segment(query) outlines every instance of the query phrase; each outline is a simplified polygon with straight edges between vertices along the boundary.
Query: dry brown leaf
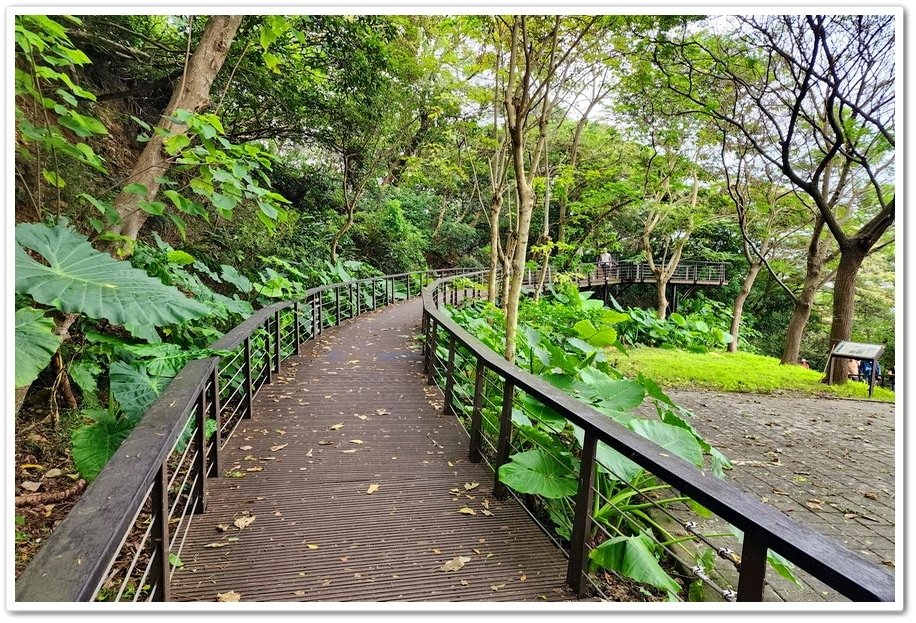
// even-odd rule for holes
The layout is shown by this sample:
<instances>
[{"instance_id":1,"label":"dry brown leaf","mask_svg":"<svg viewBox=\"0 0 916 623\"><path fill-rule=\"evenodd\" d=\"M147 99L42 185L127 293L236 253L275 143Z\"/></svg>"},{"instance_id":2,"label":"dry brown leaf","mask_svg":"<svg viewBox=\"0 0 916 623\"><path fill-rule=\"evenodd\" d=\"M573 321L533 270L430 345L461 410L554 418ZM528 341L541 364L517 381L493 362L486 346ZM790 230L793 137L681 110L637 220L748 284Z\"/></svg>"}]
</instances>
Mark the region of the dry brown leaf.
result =
<instances>
[{"instance_id":1,"label":"dry brown leaf","mask_svg":"<svg viewBox=\"0 0 916 623\"><path fill-rule=\"evenodd\" d=\"M877 494L871 491L863 493L864 497L868 499L877 501L878 499Z\"/></svg>"},{"instance_id":2,"label":"dry brown leaf","mask_svg":"<svg viewBox=\"0 0 916 623\"><path fill-rule=\"evenodd\" d=\"M468 491L472 490L478 487L480 483L472 482L470 483L465 483L464 485L464 489Z\"/></svg>"},{"instance_id":3,"label":"dry brown leaf","mask_svg":"<svg viewBox=\"0 0 916 623\"><path fill-rule=\"evenodd\" d=\"M234 591L229 591L225 593L217 593L216 598L217 602L239 602L241 595Z\"/></svg>"},{"instance_id":4,"label":"dry brown leaf","mask_svg":"<svg viewBox=\"0 0 916 623\"><path fill-rule=\"evenodd\" d=\"M332 445L333 442L331 441L325 440L323 439L318 442L320 446L321 445Z\"/></svg>"},{"instance_id":5,"label":"dry brown leaf","mask_svg":"<svg viewBox=\"0 0 916 623\"><path fill-rule=\"evenodd\" d=\"M520 582L524 582L527 578L527 576L525 575L521 575L519 579Z\"/></svg>"},{"instance_id":6,"label":"dry brown leaf","mask_svg":"<svg viewBox=\"0 0 916 623\"><path fill-rule=\"evenodd\" d=\"M241 530L250 525L255 521L256 517L254 516L243 516L235 519L234 524L239 530Z\"/></svg>"},{"instance_id":7,"label":"dry brown leaf","mask_svg":"<svg viewBox=\"0 0 916 623\"><path fill-rule=\"evenodd\" d=\"M216 529L221 532L225 532L228 531L229 527L230 527L229 524L217 524Z\"/></svg>"},{"instance_id":8,"label":"dry brown leaf","mask_svg":"<svg viewBox=\"0 0 916 623\"><path fill-rule=\"evenodd\" d=\"M297 596L303 596L307 593L306 592L305 590L298 590L293 592L293 594Z\"/></svg>"},{"instance_id":9,"label":"dry brown leaf","mask_svg":"<svg viewBox=\"0 0 916 623\"><path fill-rule=\"evenodd\" d=\"M507 584L505 583L497 585L492 585L490 586L491 590L496 591L497 591L502 588Z\"/></svg>"},{"instance_id":10,"label":"dry brown leaf","mask_svg":"<svg viewBox=\"0 0 916 623\"><path fill-rule=\"evenodd\" d=\"M360 445L364 443L362 440L356 439L352 439L348 442L355 444Z\"/></svg>"},{"instance_id":11,"label":"dry brown leaf","mask_svg":"<svg viewBox=\"0 0 916 623\"><path fill-rule=\"evenodd\" d=\"M813 510L823 510L823 508L819 502L820 501L814 500L809 500L805 502L805 503L807 507Z\"/></svg>"},{"instance_id":12,"label":"dry brown leaf","mask_svg":"<svg viewBox=\"0 0 916 623\"><path fill-rule=\"evenodd\" d=\"M777 488L773 488L773 493L779 495L789 495L789 492L787 492Z\"/></svg>"},{"instance_id":13,"label":"dry brown leaf","mask_svg":"<svg viewBox=\"0 0 916 623\"><path fill-rule=\"evenodd\" d=\"M239 449L244 451L251 450L253 447L250 445L243 445L245 446L240 446Z\"/></svg>"},{"instance_id":14,"label":"dry brown leaf","mask_svg":"<svg viewBox=\"0 0 916 623\"><path fill-rule=\"evenodd\" d=\"M379 488L378 484L373 483L372 485L371 483L366 493L368 494L372 494L376 492Z\"/></svg>"},{"instance_id":15,"label":"dry brown leaf","mask_svg":"<svg viewBox=\"0 0 916 623\"><path fill-rule=\"evenodd\" d=\"M460 494L460 490L457 488L453 488L449 490L449 492L458 495L456 494Z\"/></svg>"},{"instance_id":16,"label":"dry brown leaf","mask_svg":"<svg viewBox=\"0 0 916 623\"><path fill-rule=\"evenodd\" d=\"M36 492L42 485L42 483L38 482L29 481L25 481L20 484L21 488L30 492Z\"/></svg>"},{"instance_id":17,"label":"dry brown leaf","mask_svg":"<svg viewBox=\"0 0 916 623\"><path fill-rule=\"evenodd\" d=\"M473 552L479 555L481 554L481 552L480 550L475 548L476 549L472 549Z\"/></svg>"},{"instance_id":18,"label":"dry brown leaf","mask_svg":"<svg viewBox=\"0 0 916 623\"><path fill-rule=\"evenodd\" d=\"M376 412L379 415L386 415L390 414L390 412L383 408L379 408L381 409L377 409Z\"/></svg>"},{"instance_id":19,"label":"dry brown leaf","mask_svg":"<svg viewBox=\"0 0 916 623\"><path fill-rule=\"evenodd\" d=\"M221 541L217 542L213 542L208 544L203 547L207 548L218 548L223 547L228 545L229 543L225 541Z\"/></svg>"},{"instance_id":20,"label":"dry brown leaf","mask_svg":"<svg viewBox=\"0 0 916 623\"><path fill-rule=\"evenodd\" d=\"M353 453L357 452L357 449L351 449L347 450L339 450L340 453Z\"/></svg>"},{"instance_id":21,"label":"dry brown leaf","mask_svg":"<svg viewBox=\"0 0 916 623\"><path fill-rule=\"evenodd\" d=\"M484 499L483 501L482 499L481 505L484 507L482 508L488 509L490 508L488 499Z\"/></svg>"},{"instance_id":22,"label":"dry brown leaf","mask_svg":"<svg viewBox=\"0 0 916 623\"><path fill-rule=\"evenodd\" d=\"M344 426L343 422L338 424L336 424L329 427L330 430L338 430Z\"/></svg>"},{"instance_id":23,"label":"dry brown leaf","mask_svg":"<svg viewBox=\"0 0 916 623\"><path fill-rule=\"evenodd\" d=\"M456 571L461 569L465 564L471 560L470 557L458 556L457 557L447 562L438 569L441 571Z\"/></svg>"},{"instance_id":24,"label":"dry brown leaf","mask_svg":"<svg viewBox=\"0 0 916 623\"><path fill-rule=\"evenodd\" d=\"M433 553L437 554L441 554L441 551L439 550L440 549L434 548L432 549Z\"/></svg>"},{"instance_id":25,"label":"dry brown leaf","mask_svg":"<svg viewBox=\"0 0 916 623\"><path fill-rule=\"evenodd\" d=\"M246 468L246 470L244 471L251 472L256 472L263 471L263 467L259 466L253 466L255 467Z\"/></svg>"},{"instance_id":26,"label":"dry brown leaf","mask_svg":"<svg viewBox=\"0 0 916 623\"><path fill-rule=\"evenodd\" d=\"M845 513L844 516L845 519L851 519L859 516L858 515L857 513Z\"/></svg>"},{"instance_id":27,"label":"dry brown leaf","mask_svg":"<svg viewBox=\"0 0 916 623\"><path fill-rule=\"evenodd\" d=\"M464 586L468 586L468 582L464 580L461 580L461 585Z\"/></svg>"},{"instance_id":28,"label":"dry brown leaf","mask_svg":"<svg viewBox=\"0 0 916 623\"><path fill-rule=\"evenodd\" d=\"M288 446L290 444L285 444L272 446L270 447L270 451L275 452Z\"/></svg>"},{"instance_id":29,"label":"dry brown leaf","mask_svg":"<svg viewBox=\"0 0 916 623\"><path fill-rule=\"evenodd\" d=\"M307 544L307 547L311 550L315 550L319 549L319 546L316 544Z\"/></svg>"},{"instance_id":30,"label":"dry brown leaf","mask_svg":"<svg viewBox=\"0 0 916 623\"><path fill-rule=\"evenodd\" d=\"M493 513L490 511L485 509L481 511L483 515L488 517L493 516Z\"/></svg>"},{"instance_id":31,"label":"dry brown leaf","mask_svg":"<svg viewBox=\"0 0 916 623\"><path fill-rule=\"evenodd\" d=\"M362 420L368 420L368 417L369 416L356 414L355 417L356 417Z\"/></svg>"},{"instance_id":32,"label":"dry brown leaf","mask_svg":"<svg viewBox=\"0 0 916 623\"><path fill-rule=\"evenodd\" d=\"M469 507L466 506L458 510L459 513L471 515L475 515L477 514L475 510Z\"/></svg>"},{"instance_id":33,"label":"dry brown leaf","mask_svg":"<svg viewBox=\"0 0 916 623\"><path fill-rule=\"evenodd\" d=\"M63 471L57 468L53 468L49 470L44 474L44 478L55 478L63 475Z\"/></svg>"},{"instance_id":34,"label":"dry brown leaf","mask_svg":"<svg viewBox=\"0 0 916 623\"><path fill-rule=\"evenodd\" d=\"M883 564L890 567L895 567L895 564L893 560L883 560L882 563Z\"/></svg>"},{"instance_id":35,"label":"dry brown leaf","mask_svg":"<svg viewBox=\"0 0 916 623\"><path fill-rule=\"evenodd\" d=\"M348 557L346 556L344 556L339 559L343 562L347 562L348 561Z\"/></svg>"},{"instance_id":36,"label":"dry brown leaf","mask_svg":"<svg viewBox=\"0 0 916 623\"><path fill-rule=\"evenodd\" d=\"M309 458L313 457L313 450L311 449L309 449L306 454L305 456Z\"/></svg>"}]
</instances>

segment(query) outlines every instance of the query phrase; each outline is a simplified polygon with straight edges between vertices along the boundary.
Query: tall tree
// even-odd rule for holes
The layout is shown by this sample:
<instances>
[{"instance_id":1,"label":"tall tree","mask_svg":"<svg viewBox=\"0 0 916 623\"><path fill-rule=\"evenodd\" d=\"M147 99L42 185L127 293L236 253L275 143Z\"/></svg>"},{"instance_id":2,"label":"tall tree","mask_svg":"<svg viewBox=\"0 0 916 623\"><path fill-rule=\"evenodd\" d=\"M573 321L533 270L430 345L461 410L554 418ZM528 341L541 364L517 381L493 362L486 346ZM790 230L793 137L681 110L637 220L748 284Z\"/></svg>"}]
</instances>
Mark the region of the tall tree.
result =
<instances>
[{"instance_id":1,"label":"tall tree","mask_svg":"<svg viewBox=\"0 0 916 623\"><path fill-rule=\"evenodd\" d=\"M112 228L112 232L135 240L149 213L139 205L144 201L152 201L158 192L161 180L171 167L173 160L164 149L164 138L185 134L188 130L187 126L174 120L174 114L180 109L197 112L209 106L211 87L227 56L243 16L225 16L215 15L210 17L194 52L188 56L185 69L160 120L146 145L134 164L126 182L139 185L146 191L142 193L123 191L115 199L114 206L120 220ZM189 50L191 27L189 23Z\"/></svg>"},{"instance_id":2,"label":"tall tree","mask_svg":"<svg viewBox=\"0 0 916 623\"><path fill-rule=\"evenodd\" d=\"M855 280L862 262L894 223L895 203L893 172L895 136L894 17L886 15L788 15L739 18L740 27L731 39L687 36L673 44L666 43L657 49L656 60L668 77L669 87L699 105L696 112L726 123L745 136L763 158L778 167L787 180L805 194L817 211L819 219L839 245L840 259L834 284L831 344L850 338L855 300ZM867 181L868 195L856 193L862 202L854 206L836 199L845 187L844 176L861 173ZM861 216L845 221L858 229L846 231L840 210L854 210ZM836 366L832 382L846 382L842 366ZM734 97L714 98L715 88ZM760 128L765 128L765 138L760 139Z\"/></svg>"}]
</instances>

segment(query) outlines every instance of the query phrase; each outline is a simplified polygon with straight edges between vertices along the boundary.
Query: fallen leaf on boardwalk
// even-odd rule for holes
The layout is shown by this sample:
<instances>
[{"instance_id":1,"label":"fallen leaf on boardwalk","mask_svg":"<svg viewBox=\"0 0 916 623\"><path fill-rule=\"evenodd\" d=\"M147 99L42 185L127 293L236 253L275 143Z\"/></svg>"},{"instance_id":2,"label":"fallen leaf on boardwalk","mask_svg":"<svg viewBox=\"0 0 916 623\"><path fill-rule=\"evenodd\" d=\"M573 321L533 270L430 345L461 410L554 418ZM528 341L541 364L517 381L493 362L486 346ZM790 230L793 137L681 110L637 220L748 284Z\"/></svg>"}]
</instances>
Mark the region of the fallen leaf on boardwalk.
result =
<instances>
[{"instance_id":1,"label":"fallen leaf on boardwalk","mask_svg":"<svg viewBox=\"0 0 916 623\"><path fill-rule=\"evenodd\" d=\"M238 518L234 520L234 525L241 530L250 525L255 521L256 517L254 516L243 516Z\"/></svg>"},{"instance_id":2,"label":"fallen leaf on boardwalk","mask_svg":"<svg viewBox=\"0 0 916 623\"><path fill-rule=\"evenodd\" d=\"M461 569L465 564L471 560L470 557L459 556L447 562L438 569L441 571L456 571Z\"/></svg>"},{"instance_id":3,"label":"fallen leaf on boardwalk","mask_svg":"<svg viewBox=\"0 0 916 623\"><path fill-rule=\"evenodd\" d=\"M362 420L367 420L368 418L368 416L364 415L356 415L354 416Z\"/></svg>"},{"instance_id":4,"label":"fallen leaf on boardwalk","mask_svg":"<svg viewBox=\"0 0 916 623\"><path fill-rule=\"evenodd\" d=\"M310 448L307 452L305 456L310 458L313 457L313 450Z\"/></svg>"},{"instance_id":5,"label":"fallen leaf on boardwalk","mask_svg":"<svg viewBox=\"0 0 916 623\"><path fill-rule=\"evenodd\" d=\"M433 553L437 554L441 554L441 551L439 550L440 549L434 548L432 549Z\"/></svg>"},{"instance_id":6,"label":"fallen leaf on boardwalk","mask_svg":"<svg viewBox=\"0 0 916 623\"><path fill-rule=\"evenodd\" d=\"M221 532L225 532L229 530L229 524L217 524L216 529Z\"/></svg>"},{"instance_id":7,"label":"fallen leaf on boardwalk","mask_svg":"<svg viewBox=\"0 0 916 623\"><path fill-rule=\"evenodd\" d=\"M379 415L387 415L391 413L386 409L382 408L381 409L377 409L376 412Z\"/></svg>"},{"instance_id":8,"label":"fallen leaf on boardwalk","mask_svg":"<svg viewBox=\"0 0 916 623\"><path fill-rule=\"evenodd\" d=\"M351 443L360 445L364 443L362 440L356 439L352 439L348 441Z\"/></svg>"},{"instance_id":9,"label":"fallen leaf on boardwalk","mask_svg":"<svg viewBox=\"0 0 916 623\"><path fill-rule=\"evenodd\" d=\"M353 453L357 452L357 449L351 449L347 450L339 450L340 453Z\"/></svg>"},{"instance_id":10,"label":"fallen leaf on boardwalk","mask_svg":"<svg viewBox=\"0 0 916 623\"><path fill-rule=\"evenodd\" d=\"M521 575L519 579L520 582L524 582L527 578L527 576L525 575Z\"/></svg>"},{"instance_id":11,"label":"fallen leaf on boardwalk","mask_svg":"<svg viewBox=\"0 0 916 623\"><path fill-rule=\"evenodd\" d=\"M484 499L481 503L481 505L484 507L482 508L488 509L490 508L488 499Z\"/></svg>"},{"instance_id":12,"label":"fallen leaf on boardwalk","mask_svg":"<svg viewBox=\"0 0 916 623\"><path fill-rule=\"evenodd\" d=\"M877 501L878 498L876 493L872 492L867 492L863 493L864 497L868 499Z\"/></svg>"},{"instance_id":13,"label":"fallen leaf on boardwalk","mask_svg":"<svg viewBox=\"0 0 916 623\"><path fill-rule=\"evenodd\" d=\"M288 446L290 444L286 444L271 446L270 449L273 453L274 452L284 448Z\"/></svg>"},{"instance_id":14,"label":"fallen leaf on boardwalk","mask_svg":"<svg viewBox=\"0 0 916 623\"><path fill-rule=\"evenodd\" d=\"M225 593L217 593L216 600L217 598L217 602L239 602L241 595L234 591L230 591Z\"/></svg>"},{"instance_id":15,"label":"fallen leaf on boardwalk","mask_svg":"<svg viewBox=\"0 0 916 623\"><path fill-rule=\"evenodd\" d=\"M859 516L855 513L845 513L844 516L845 519L851 519Z\"/></svg>"},{"instance_id":16,"label":"fallen leaf on boardwalk","mask_svg":"<svg viewBox=\"0 0 916 623\"><path fill-rule=\"evenodd\" d=\"M497 585L492 585L490 586L491 590L496 591L497 591L502 588L507 584L505 583Z\"/></svg>"},{"instance_id":17,"label":"fallen leaf on boardwalk","mask_svg":"<svg viewBox=\"0 0 916 623\"><path fill-rule=\"evenodd\" d=\"M54 468L47 471L44 475L45 478L55 478L63 475L63 471L57 468Z\"/></svg>"},{"instance_id":18,"label":"fallen leaf on boardwalk","mask_svg":"<svg viewBox=\"0 0 916 623\"><path fill-rule=\"evenodd\" d=\"M321 445L332 445L333 442L331 441L325 440L323 439L318 442L320 446Z\"/></svg>"},{"instance_id":19,"label":"fallen leaf on boardwalk","mask_svg":"<svg viewBox=\"0 0 916 623\"><path fill-rule=\"evenodd\" d=\"M330 430L338 430L344 426L343 422L338 424L336 424L329 427Z\"/></svg>"},{"instance_id":20,"label":"fallen leaf on boardwalk","mask_svg":"<svg viewBox=\"0 0 916 623\"><path fill-rule=\"evenodd\" d=\"M293 592L293 594L297 596L303 596L307 593L306 592L305 590L298 590Z\"/></svg>"},{"instance_id":21,"label":"fallen leaf on boardwalk","mask_svg":"<svg viewBox=\"0 0 916 623\"><path fill-rule=\"evenodd\" d=\"M805 502L806 506L809 508L813 510L823 510L823 508L819 502L820 501L814 500L810 500Z\"/></svg>"},{"instance_id":22,"label":"fallen leaf on boardwalk","mask_svg":"<svg viewBox=\"0 0 916 623\"><path fill-rule=\"evenodd\" d=\"M221 541L217 542L213 542L208 544L203 547L207 548L218 548L223 547L228 545L229 543L225 541Z\"/></svg>"},{"instance_id":23,"label":"fallen leaf on boardwalk","mask_svg":"<svg viewBox=\"0 0 916 623\"><path fill-rule=\"evenodd\" d=\"M339 559L343 562L347 562L348 561L348 557L346 556L344 556Z\"/></svg>"},{"instance_id":24,"label":"fallen leaf on boardwalk","mask_svg":"<svg viewBox=\"0 0 916 623\"><path fill-rule=\"evenodd\" d=\"M883 564L890 567L895 567L895 565L894 561L890 560L885 560L881 562Z\"/></svg>"},{"instance_id":25,"label":"fallen leaf on boardwalk","mask_svg":"<svg viewBox=\"0 0 916 623\"><path fill-rule=\"evenodd\" d=\"M471 515L475 515L477 514L475 510L469 507L466 506L458 510L459 513Z\"/></svg>"},{"instance_id":26,"label":"fallen leaf on boardwalk","mask_svg":"<svg viewBox=\"0 0 916 623\"><path fill-rule=\"evenodd\" d=\"M307 544L307 547L312 550L316 550L320 548L319 547L317 544Z\"/></svg>"},{"instance_id":27,"label":"fallen leaf on boardwalk","mask_svg":"<svg viewBox=\"0 0 916 623\"><path fill-rule=\"evenodd\" d=\"M244 451L251 450L253 446L249 445L244 445L246 446L240 446L239 449Z\"/></svg>"},{"instance_id":28,"label":"fallen leaf on boardwalk","mask_svg":"<svg viewBox=\"0 0 916 623\"><path fill-rule=\"evenodd\" d=\"M366 492L368 494L372 494L378 490L380 485L376 484L371 484Z\"/></svg>"},{"instance_id":29,"label":"fallen leaf on boardwalk","mask_svg":"<svg viewBox=\"0 0 916 623\"><path fill-rule=\"evenodd\" d=\"M460 490L457 488L453 488L449 490L450 493L459 494L460 494Z\"/></svg>"},{"instance_id":30,"label":"fallen leaf on boardwalk","mask_svg":"<svg viewBox=\"0 0 916 623\"><path fill-rule=\"evenodd\" d=\"M479 555L481 555L481 551L480 550L475 548L476 549L472 549L473 552Z\"/></svg>"},{"instance_id":31,"label":"fallen leaf on boardwalk","mask_svg":"<svg viewBox=\"0 0 916 623\"><path fill-rule=\"evenodd\" d=\"M453 467L454 466L453 462L449 461L448 460L448 465L449 467Z\"/></svg>"},{"instance_id":32,"label":"fallen leaf on boardwalk","mask_svg":"<svg viewBox=\"0 0 916 623\"><path fill-rule=\"evenodd\" d=\"M480 483L473 482L471 483L465 483L464 485L464 489L468 491L472 490L478 487Z\"/></svg>"},{"instance_id":33,"label":"fallen leaf on boardwalk","mask_svg":"<svg viewBox=\"0 0 916 623\"><path fill-rule=\"evenodd\" d=\"M464 586L468 586L468 582L464 580L461 580L461 585Z\"/></svg>"},{"instance_id":34,"label":"fallen leaf on boardwalk","mask_svg":"<svg viewBox=\"0 0 916 623\"><path fill-rule=\"evenodd\" d=\"M35 482L31 481L25 481L20 484L21 488L31 492L36 492L40 488L42 483Z\"/></svg>"},{"instance_id":35,"label":"fallen leaf on boardwalk","mask_svg":"<svg viewBox=\"0 0 916 623\"><path fill-rule=\"evenodd\" d=\"M246 468L247 473L248 472L254 472L263 471L263 467L259 466L253 466L255 467Z\"/></svg>"},{"instance_id":36,"label":"fallen leaf on boardwalk","mask_svg":"<svg viewBox=\"0 0 916 623\"><path fill-rule=\"evenodd\" d=\"M785 491L781 490L777 488L774 488L773 491L774 494L781 495L789 495L789 493Z\"/></svg>"},{"instance_id":37,"label":"fallen leaf on boardwalk","mask_svg":"<svg viewBox=\"0 0 916 623\"><path fill-rule=\"evenodd\" d=\"M492 553L488 553L486 556L487 559L495 556L496 555Z\"/></svg>"},{"instance_id":38,"label":"fallen leaf on boardwalk","mask_svg":"<svg viewBox=\"0 0 916 623\"><path fill-rule=\"evenodd\" d=\"M491 511L484 509L482 512L483 515L488 517L493 516L493 513Z\"/></svg>"}]
</instances>

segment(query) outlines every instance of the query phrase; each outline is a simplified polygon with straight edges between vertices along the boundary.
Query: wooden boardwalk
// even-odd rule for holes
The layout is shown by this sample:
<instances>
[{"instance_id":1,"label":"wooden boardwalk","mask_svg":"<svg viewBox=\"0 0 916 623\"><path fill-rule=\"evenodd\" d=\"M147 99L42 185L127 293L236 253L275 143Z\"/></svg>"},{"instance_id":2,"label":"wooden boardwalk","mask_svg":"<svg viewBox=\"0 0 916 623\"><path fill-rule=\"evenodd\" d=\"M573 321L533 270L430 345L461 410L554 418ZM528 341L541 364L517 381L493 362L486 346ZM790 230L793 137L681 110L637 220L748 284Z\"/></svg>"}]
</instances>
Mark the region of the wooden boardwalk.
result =
<instances>
[{"instance_id":1,"label":"wooden boardwalk","mask_svg":"<svg viewBox=\"0 0 916 623\"><path fill-rule=\"evenodd\" d=\"M419 348L413 338L419 333L420 303L418 299L359 317L304 345L301 356L288 359L272 384L263 387L254 404L255 416L241 425L223 452L223 477L208 479L207 512L195 517L181 552L182 567L173 574L171 599L182 601L213 601L219 593L236 592L243 601L503 601L572 599L565 585L566 559L516 503L492 498L493 474L483 465L467 461L468 436L454 417L442 415L442 393L426 385ZM465 563L459 570L444 571L440 568L454 560Z\"/></svg>"}]
</instances>

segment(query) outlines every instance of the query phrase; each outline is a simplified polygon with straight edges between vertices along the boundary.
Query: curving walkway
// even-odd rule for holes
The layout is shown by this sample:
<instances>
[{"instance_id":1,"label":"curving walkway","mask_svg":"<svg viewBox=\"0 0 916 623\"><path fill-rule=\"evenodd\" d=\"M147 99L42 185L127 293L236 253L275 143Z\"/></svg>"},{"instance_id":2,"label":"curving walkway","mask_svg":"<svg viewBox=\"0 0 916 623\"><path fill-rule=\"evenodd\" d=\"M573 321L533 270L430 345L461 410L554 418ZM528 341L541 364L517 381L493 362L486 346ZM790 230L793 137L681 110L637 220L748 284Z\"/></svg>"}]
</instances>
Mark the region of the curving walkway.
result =
<instances>
[{"instance_id":1,"label":"curving walkway","mask_svg":"<svg viewBox=\"0 0 916 623\"><path fill-rule=\"evenodd\" d=\"M271 385L263 386L254 403L255 416L241 425L223 452L223 477L208 480L207 512L195 518L181 553L182 566L172 578L172 600L213 601L218 593L236 592L242 601L486 601L561 600L573 598L565 587L566 559L514 501L498 501L492 495L493 474L484 466L467 461L467 435L453 416L442 416L441 393L425 384L420 351L413 338L419 331L419 298L356 318L303 345L301 356L287 360ZM442 570L450 561L457 561L458 570Z\"/></svg>"}]
</instances>

